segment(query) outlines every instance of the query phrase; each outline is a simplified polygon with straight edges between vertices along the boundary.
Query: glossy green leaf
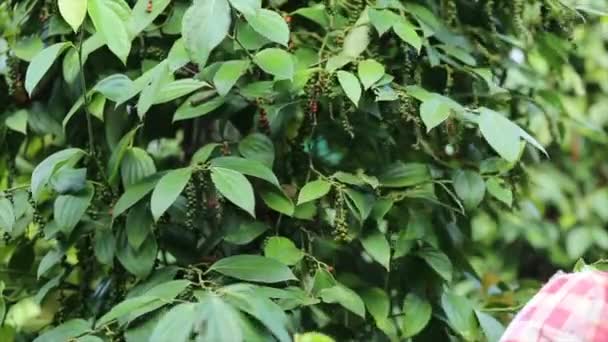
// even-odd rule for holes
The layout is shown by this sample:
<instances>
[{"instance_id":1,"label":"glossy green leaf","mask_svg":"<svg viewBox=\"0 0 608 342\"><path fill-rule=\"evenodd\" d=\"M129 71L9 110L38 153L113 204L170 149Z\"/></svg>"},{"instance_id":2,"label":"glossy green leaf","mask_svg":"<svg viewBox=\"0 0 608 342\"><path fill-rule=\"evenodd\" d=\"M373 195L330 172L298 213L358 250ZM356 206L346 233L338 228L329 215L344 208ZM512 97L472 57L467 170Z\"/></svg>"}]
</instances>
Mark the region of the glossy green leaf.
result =
<instances>
[{"instance_id":1,"label":"glossy green leaf","mask_svg":"<svg viewBox=\"0 0 608 342\"><path fill-rule=\"evenodd\" d=\"M173 121L177 121L196 118L204 115L208 114L221 106L226 102L226 98L219 96L209 99L201 103L198 101L199 95L195 94L189 98L178 108L173 117Z\"/></svg>"},{"instance_id":2,"label":"glossy green leaf","mask_svg":"<svg viewBox=\"0 0 608 342\"><path fill-rule=\"evenodd\" d=\"M266 135L259 133L252 133L243 138L239 143L238 148L241 155L246 158L258 161L270 168L273 166L275 157L274 145L271 139Z\"/></svg>"},{"instance_id":3,"label":"glossy green leaf","mask_svg":"<svg viewBox=\"0 0 608 342\"><path fill-rule=\"evenodd\" d=\"M365 90L369 89L373 85L381 79L385 74L385 70L384 66L375 60L371 59L367 59L359 62L358 67L358 75Z\"/></svg>"},{"instance_id":4,"label":"glossy green leaf","mask_svg":"<svg viewBox=\"0 0 608 342\"><path fill-rule=\"evenodd\" d=\"M398 16L392 12L388 10L380 10L371 8L368 13L370 21L380 36L384 35L392 27L394 22L400 20Z\"/></svg>"},{"instance_id":5,"label":"glossy green leaf","mask_svg":"<svg viewBox=\"0 0 608 342\"><path fill-rule=\"evenodd\" d=\"M10 200L4 197L0 198L0 228L6 232L11 232L15 223L16 219L14 211L13 206Z\"/></svg>"},{"instance_id":6,"label":"glossy green leaf","mask_svg":"<svg viewBox=\"0 0 608 342\"><path fill-rule=\"evenodd\" d=\"M83 22L86 16L87 12L87 8L88 0L57 0L58 8L61 15L64 19L70 26L76 33Z\"/></svg>"},{"instance_id":7,"label":"glossy green leaf","mask_svg":"<svg viewBox=\"0 0 608 342\"><path fill-rule=\"evenodd\" d=\"M429 248L424 248L418 252L419 257L421 258L432 268L445 280L449 283L452 279L453 268L452 264L449 258L442 252Z\"/></svg>"},{"instance_id":8,"label":"glossy green leaf","mask_svg":"<svg viewBox=\"0 0 608 342\"><path fill-rule=\"evenodd\" d=\"M54 219L59 229L68 236L81 219L85 213L90 204L94 194L94 189L92 185L88 185L81 193L61 195L57 197L54 203Z\"/></svg>"},{"instance_id":9,"label":"glossy green leaf","mask_svg":"<svg viewBox=\"0 0 608 342\"><path fill-rule=\"evenodd\" d=\"M79 336L91 331L91 324L85 320L81 319L71 319L45 332L36 338L33 342L47 342L66 341L71 340Z\"/></svg>"},{"instance_id":10,"label":"glossy green leaf","mask_svg":"<svg viewBox=\"0 0 608 342\"><path fill-rule=\"evenodd\" d=\"M433 97L428 100L424 101L420 106L420 115L427 129L427 133L437 126L449 118L451 109L448 104L440 97Z\"/></svg>"},{"instance_id":11,"label":"glossy green leaf","mask_svg":"<svg viewBox=\"0 0 608 342\"><path fill-rule=\"evenodd\" d=\"M324 303L335 303L339 304L348 310L361 317L361 318L365 318L365 305L361 297L352 290L342 285L337 285L332 287L323 289L318 293Z\"/></svg>"},{"instance_id":12,"label":"glossy green leaf","mask_svg":"<svg viewBox=\"0 0 608 342\"><path fill-rule=\"evenodd\" d=\"M129 245L135 249L138 250L152 231L154 222L148 206L146 202L141 202L131 209L128 214L126 220L126 232Z\"/></svg>"},{"instance_id":13,"label":"glossy green leaf","mask_svg":"<svg viewBox=\"0 0 608 342\"><path fill-rule=\"evenodd\" d=\"M282 263L273 259L255 255L248 255L242 254L224 258L211 265L208 271L214 271L230 277L247 281L265 283L273 283L291 280L296 280L296 278L289 268Z\"/></svg>"},{"instance_id":14,"label":"glossy green leaf","mask_svg":"<svg viewBox=\"0 0 608 342\"><path fill-rule=\"evenodd\" d=\"M30 96L31 96L38 84L52 66L57 58L67 49L73 45L67 42L57 43L45 48L34 57L28 67L25 78L25 88Z\"/></svg>"},{"instance_id":15,"label":"glossy green leaf","mask_svg":"<svg viewBox=\"0 0 608 342\"><path fill-rule=\"evenodd\" d=\"M202 66L205 65L212 50L222 42L228 33L231 22L231 14L230 7L227 0L196 0L192 5L184 14L182 24L182 33L185 47L189 54L192 60Z\"/></svg>"},{"instance_id":16,"label":"glossy green leaf","mask_svg":"<svg viewBox=\"0 0 608 342\"><path fill-rule=\"evenodd\" d=\"M324 196L330 191L331 187L331 183L321 179L319 179L308 183L300 190L297 203L299 205L311 201L315 200Z\"/></svg>"},{"instance_id":17,"label":"glossy green leaf","mask_svg":"<svg viewBox=\"0 0 608 342\"><path fill-rule=\"evenodd\" d=\"M256 177L264 180L280 188L279 182L272 170L256 160L252 160L236 157L229 157L218 157L211 160L211 166L229 169L250 176Z\"/></svg>"},{"instance_id":18,"label":"glossy green leaf","mask_svg":"<svg viewBox=\"0 0 608 342\"><path fill-rule=\"evenodd\" d=\"M432 308L430 302L414 293L409 293L405 298L403 305L403 310L404 316L400 318L401 327L404 335L404 337L411 337L416 335L422 331L427 325L430 320L432 313Z\"/></svg>"},{"instance_id":19,"label":"glossy green leaf","mask_svg":"<svg viewBox=\"0 0 608 342\"><path fill-rule=\"evenodd\" d=\"M287 265L295 265L304 257L304 253L299 249L295 245L290 239L283 237L274 236L276 237L272 237L265 242L264 249L264 255L269 258L277 260Z\"/></svg>"},{"instance_id":20,"label":"glossy green leaf","mask_svg":"<svg viewBox=\"0 0 608 342\"><path fill-rule=\"evenodd\" d=\"M290 216L294 214L295 207L291 199L281 190L276 188L272 188L268 187L261 190L259 194L266 205L270 208L285 215Z\"/></svg>"},{"instance_id":21,"label":"glossy green leaf","mask_svg":"<svg viewBox=\"0 0 608 342\"><path fill-rule=\"evenodd\" d=\"M112 211L113 217L117 217L128 209L144 197L153 190L156 186L162 175L157 173L148 177L133 185L122 194L115 205Z\"/></svg>"},{"instance_id":22,"label":"glossy green leaf","mask_svg":"<svg viewBox=\"0 0 608 342\"><path fill-rule=\"evenodd\" d=\"M238 79L242 76L249 67L250 63L246 60L235 60L233 61L229 61L223 62L214 77L213 82L220 96L224 96L228 94L228 93L236 83Z\"/></svg>"},{"instance_id":23,"label":"glossy green leaf","mask_svg":"<svg viewBox=\"0 0 608 342\"><path fill-rule=\"evenodd\" d=\"M122 160L120 168L123 186L128 188L140 182L147 177L157 172L154 161L146 151L137 147L132 147L127 149Z\"/></svg>"},{"instance_id":24,"label":"glossy green leaf","mask_svg":"<svg viewBox=\"0 0 608 342\"><path fill-rule=\"evenodd\" d=\"M337 74L338 80L343 90L348 98L357 106L359 105L359 101L361 97L362 90L359 81L356 76L349 72L343 71L338 71Z\"/></svg>"},{"instance_id":25,"label":"glossy green leaf","mask_svg":"<svg viewBox=\"0 0 608 342\"><path fill-rule=\"evenodd\" d=\"M118 235L116 245L116 256L120 262L129 273L141 278L146 278L150 273L154 267L155 261L157 257L158 249L157 241L151 233L139 247L137 250L129 244L126 232Z\"/></svg>"},{"instance_id":26,"label":"glossy green leaf","mask_svg":"<svg viewBox=\"0 0 608 342\"><path fill-rule=\"evenodd\" d=\"M192 174L192 169L189 167L173 170L169 172L160 179L154 188L151 198L151 211L155 221L158 221L161 217L177 199L189 181Z\"/></svg>"},{"instance_id":27,"label":"glossy green leaf","mask_svg":"<svg viewBox=\"0 0 608 342\"><path fill-rule=\"evenodd\" d=\"M150 338L150 342L163 342L167 341L180 342L187 342L197 321L197 312L198 306L194 303L183 303L174 307L162 317L162 318L156 325Z\"/></svg>"},{"instance_id":28,"label":"glossy green leaf","mask_svg":"<svg viewBox=\"0 0 608 342\"><path fill-rule=\"evenodd\" d=\"M227 303L220 297L210 293L206 293L198 306L198 315L203 323L204 321L204 327L199 335L202 340L207 341L238 342L244 341L243 337L244 333L242 326L241 320L235 308Z\"/></svg>"},{"instance_id":29,"label":"glossy green leaf","mask_svg":"<svg viewBox=\"0 0 608 342\"><path fill-rule=\"evenodd\" d=\"M255 217L255 199L253 189L251 184L243 174L228 168L220 167L213 167L211 170L211 178L214 185L219 192L228 200L237 206L248 212L251 216Z\"/></svg>"},{"instance_id":30,"label":"glossy green leaf","mask_svg":"<svg viewBox=\"0 0 608 342\"><path fill-rule=\"evenodd\" d=\"M254 62L264 71L274 76L275 76L275 80L293 79L295 66L291 54L284 50L276 48L268 48L259 52L255 55Z\"/></svg>"},{"instance_id":31,"label":"glossy green leaf","mask_svg":"<svg viewBox=\"0 0 608 342\"><path fill-rule=\"evenodd\" d=\"M486 186L488 193L498 200L502 202L508 206L511 207L513 199L513 195L511 190L498 178L491 178L486 181Z\"/></svg>"},{"instance_id":32,"label":"glossy green leaf","mask_svg":"<svg viewBox=\"0 0 608 342\"><path fill-rule=\"evenodd\" d=\"M390 299L385 291L377 287L373 287L365 290L360 294L363 300L367 309L367 310L377 323L387 321L390 311Z\"/></svg>"},{"instance_id":33,"label":"glossy green leaf","mask_svg":"<svg viewBox=\"0 0 608 342\"><path fill-rule=\"evenodd\" d=\"M229 0L231 6L237 10L238 11L245 15L255 15L256 11L261 8L261 1L259 0Z\"/></svg>"},{"instance_id":34,"label":"glossy green leaf","mask_svg":"<svg viewBox=\"0 0 608 342\"><path fill-rule=\"evenodd\" d=\"M395 21L392 26L393 30L398 37L413 47L419 52L421 48L422 44L422 40L411 23L404 18L399 18L401 19Z\"/></svg>"},{"instance_id":35,"label":"glossy green leaf","mask_svg":"<svg viewBox=\"0 0 608 342\"><path fill-rule=\"evenodd\" d=\"M463 171L461 170L454 175L453 181L454 189L457 195L462 199L464 206L468 209L474 209L480 204L484 197L486 189L485 183L482 177L476 172L468 170Z\"/></svg>"},{"instance_id":36,"label":"glossy green leaf","mask_svg":"<svg viewBox=\"0 0 608 342\"><path fill-rule=\"evenodd\" d=\"M468 299L462 296L457 295L450 291L445 291L441 298L441 305L448 321L451 327L461 336L467 340L473 340L477 330L477 326L472 305Z\"/></svg>"},{"instance_id":37,"label":"glossy green leaf","mask_svg":"<svg viewBox=\"0 0 608 342\"><path fill-rule=\"evenodd\" d=\"M503 335L505 331L504 327L497 319L490 315L479 310L475 310L475 313L483 332L486 337L488 342L498 342Z\"/></svg>"},{"instance_id":38,"label":"glossy green leaf","mask_svg":"<svg viewBox=\"0 0 608 342\"><path fill-rule=\"evenodd\" d=\"M289 41L289 27L283 18L276 12L262 8L258 8L254 14L243 13L247 21L256 32L273 42L286 46Z\"/></svg>"},{"instance_id":39,"label":"glossy green leaf","mask_svg":"<svg viewBox=\"0 0 608 342\"><path fill-rule=\"evenodd\" d=\"M131 41L124 18L124 14L119 7L111 0L88 0L88 4L87 11L96 29L101 35L110 50L125 64L131 49Z\"/></svg>"},{"instance_id":40,"label":"glossy green leaf","mask_svg":"<svg viewBox=\"0 0 608 342\"><path fill-rule=\"evenodd\" d=\"M385 236L380 232L375 230L361 239L361 243L366 252L376 261L382 265L387 271L390 269L391 249L389 244Z\"/></svg>"},{"instance_id":41,"label":"glossy green leaf","mask_svg":"<svg viewBox=\"0 0 608 342\"><path fill-rule=\"evenodd\" d=\"M207 82L200 81L193 79L181 79L179 80L173 81L165 84L161 86L158 92L156 97L153 101L153 104L159 104L164 103L175 100L192 93L202 88L211 87Z\"/></svg>"},{"instance_id":42,"label":"glossy green leaf","mask_svg":"<svg viewBox=\"0 0 608 342\"><path fill-rule=\"evenodd\" d=\"M382 186L392 188L407 187L422 184L431 181L431 176L427 165L418 163L407 163L397 162L386 167L384 172L379 177L379 181Z\"/></svg>"},{"instance_id":43,"label":"glossy green leaf","mask_svg":"<svg viewBox=\"0 0 608 342\"><path fill-rule=\"evenodd\" d=\"M481 133L490 146L503 158L510 162L515 162L519 158L520 148L520 128L511 121L502 115L486 108L480 108L479 126Z\"/></svg>"}]
</instances>

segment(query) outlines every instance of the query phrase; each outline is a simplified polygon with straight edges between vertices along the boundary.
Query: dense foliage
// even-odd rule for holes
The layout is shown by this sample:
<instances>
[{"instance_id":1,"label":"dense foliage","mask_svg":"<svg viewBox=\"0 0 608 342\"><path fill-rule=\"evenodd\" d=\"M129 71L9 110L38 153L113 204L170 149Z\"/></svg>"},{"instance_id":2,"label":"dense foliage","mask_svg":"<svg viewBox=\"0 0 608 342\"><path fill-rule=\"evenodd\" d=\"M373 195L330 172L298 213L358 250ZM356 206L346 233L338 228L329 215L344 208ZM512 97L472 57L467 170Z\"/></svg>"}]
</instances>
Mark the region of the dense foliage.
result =
<instances>
[{"instance_id":1,"label":"dense foliage","mask_svg":"<svg viewBox=\"0 0 608 342\"><path fill-rule=\"evenodd\" d=\"M529 295L518 276L545 278L557 267L571 267L580 256L602 257L592 245L608 248L605 223L608 219L608 169L601 152L608 139L602 131L608 119L604 111L608 54L604 48L605 24L592 17L601 10L582 1L548 0L379 0L271 1L247 0L8 0L0 4L0 148L0 225L5 237L0 249L0 340L5 341L290 341L425 341L437 340L496 341L510 315Z\"/></svg>"}]
</instances>

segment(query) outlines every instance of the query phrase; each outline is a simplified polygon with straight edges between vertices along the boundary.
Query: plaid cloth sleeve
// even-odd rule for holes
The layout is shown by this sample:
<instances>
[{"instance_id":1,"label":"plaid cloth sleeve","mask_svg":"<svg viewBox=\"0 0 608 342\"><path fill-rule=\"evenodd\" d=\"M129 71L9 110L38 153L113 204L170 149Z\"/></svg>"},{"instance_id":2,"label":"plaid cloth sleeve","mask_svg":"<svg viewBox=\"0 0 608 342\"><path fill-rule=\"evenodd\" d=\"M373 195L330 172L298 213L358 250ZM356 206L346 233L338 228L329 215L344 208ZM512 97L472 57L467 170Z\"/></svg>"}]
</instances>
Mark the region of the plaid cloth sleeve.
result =
<instances>
[{"instance_id":1,"label":"plaid cloth sleeve","mask_svg":"<svg viewBox=\"0 0 608 342\"><path fill-rule=\"evenodd\" d=\"M587 270L579 273L559 273L553 276L550 280L529 302L516 316L503 335L500 342L608 342L608 273L594 270Z\"/></svg>"}]
</instances>

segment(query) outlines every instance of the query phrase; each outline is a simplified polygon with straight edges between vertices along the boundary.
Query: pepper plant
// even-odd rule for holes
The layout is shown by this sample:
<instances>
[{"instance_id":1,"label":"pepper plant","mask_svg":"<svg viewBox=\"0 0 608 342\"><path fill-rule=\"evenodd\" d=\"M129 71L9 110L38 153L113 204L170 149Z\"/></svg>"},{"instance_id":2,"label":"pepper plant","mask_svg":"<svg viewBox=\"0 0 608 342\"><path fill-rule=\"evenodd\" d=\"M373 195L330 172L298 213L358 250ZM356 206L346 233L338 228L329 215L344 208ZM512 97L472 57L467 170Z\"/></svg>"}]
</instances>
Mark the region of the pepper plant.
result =
<instances>
[{"instance_id":1,"label":"pepper plant","mask_svg":"<svg viewBox=\"0 0 608 342\"><path fill-rule=\"evenodd\" d=\"M477 250L471 239L471 215L518 210L528 167L547 157L546 149L529 133L534 115L550 104L535 101L544 81L558 76L546 74L530 82L521 82L538 60L526 58L527 47L565 50L573 27L593 9L561 0L524 1L466 0L327 0L323 1L249 0L9 0L0 4L1 57L0 144L0 226L5 238L0 250L2 341L311 341L497 340L503 327L483 299L462 297L461 280L481 281L469 259Z\"/></svg>"}]
</instances>

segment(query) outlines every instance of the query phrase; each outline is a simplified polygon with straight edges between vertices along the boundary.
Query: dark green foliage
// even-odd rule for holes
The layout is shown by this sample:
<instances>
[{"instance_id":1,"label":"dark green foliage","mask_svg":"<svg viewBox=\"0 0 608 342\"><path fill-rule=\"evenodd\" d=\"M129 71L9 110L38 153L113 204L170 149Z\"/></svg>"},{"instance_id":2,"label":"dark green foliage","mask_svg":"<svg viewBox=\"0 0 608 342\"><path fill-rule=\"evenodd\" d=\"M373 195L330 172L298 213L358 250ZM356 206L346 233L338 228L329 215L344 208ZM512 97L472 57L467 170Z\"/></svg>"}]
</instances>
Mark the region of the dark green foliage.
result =
<instances>
[{"instance_id":1,"label":"dark green foliage","mask_svg":"<svg viewBox=\"0 0 608 342\"><path fill-rule=\"evenodd\" d=\"M550 167L572 169L571 163L561 164L563 154L557 143L578 138L575 125L598 143L605 143L605 135L584 130L585 123L564 113L575 106L569 92L583 93L595 83L573 48L579 12L594 10L557 1L442 0L408 1L160 0L16 0L0 3L0 151L0 227L4 235L1 254L0 341L83 341L397 341L494 340L509 317L492 313L510 312L525 300L527 293L507 286L496 273L514 266L492 258L514 258L507 222L519 214L518 227L525 226L532 202L544 200L545 193L530 191L528 178L537 179ZM601 222L568 232L567 258L558 246L554 262L563 266L584 254L594 239L604 249L608 244ZM508 272L503 280L518 284ZM578 73L591 79L585 85ZM605 208L595 208L603 219ZM551 224L538 218L538 226Z\"/></svg>"}]
</instances>

